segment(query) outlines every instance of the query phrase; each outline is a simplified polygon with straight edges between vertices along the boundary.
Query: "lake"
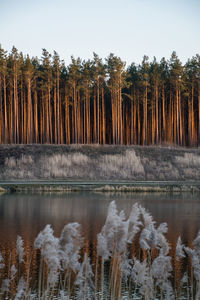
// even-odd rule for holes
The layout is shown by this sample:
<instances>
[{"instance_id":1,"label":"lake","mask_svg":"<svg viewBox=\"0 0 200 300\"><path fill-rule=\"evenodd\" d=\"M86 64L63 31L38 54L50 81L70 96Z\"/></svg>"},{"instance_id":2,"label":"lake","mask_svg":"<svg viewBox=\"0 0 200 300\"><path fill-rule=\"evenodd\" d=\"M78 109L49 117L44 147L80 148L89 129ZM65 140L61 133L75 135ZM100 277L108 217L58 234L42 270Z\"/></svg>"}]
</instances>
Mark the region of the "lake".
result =
<instances>
[{"instance_id":1,"label":"lake","mask_svg":"<svg viewBox=\"0 0 200 300\"><path fill-rule=\"evenodd\" d=\"M31 245L39 232L47 224L51 224L55 231L55 235L59 235L64 225L70 222L77 222L81 224L83 235L88 243L93 243L97 233L101 230L106 218L108 206L111 201L115 199L118 210L124 210L127 216L134 202L138 202L150 212L157 223L167 222L169 230L167 236L173 248L175 242L180 234L185 243L191 245L192 241L200 228L200 195L195 193L170 194L162 193L112 193L86 193L48 194L17 194L13 193L0 195L0 233L1 249L14 249L17 235L21 235L25 241L25 245Z\"/></svg>"},{"instance_id":2,"label":"lake","mask_svg":"<svg viewBox=\"0 0 200 300\"><path fill-rule=\"evenodd\" d=\"M96 254L96 236L101 230L106 218L108 206L111 201L115 200L118 210L124 210L127 217L133 204L137 202L147 209L152 215L158 225L162 222L167 222L169 228L167 235L171 247L170 251L170 255L174 257L176 243L179 235L182 237L182 241L191 248L192 242L200 228L200 195L197 193L183 193L179 194L161 193L96 193L88 192L80 193L45 193L41 194L31 193L13 193L0 195L0 246L5 263L9 264L10 257L8 253L11 253L11 259L14 264L16 260L15 253L17 234L23 237L27 255L31 255L34 240L40 231L44 228L46 224L51 224L55 232L55 236L59 236L64 225L70 222L77 222L81 224L84 241L84 247L91 256ZM34 273L36 273L38 261L36 255L33 258ZM181 263L175 263L176 274L182 269Z\"/></svg>"}]
</instances>

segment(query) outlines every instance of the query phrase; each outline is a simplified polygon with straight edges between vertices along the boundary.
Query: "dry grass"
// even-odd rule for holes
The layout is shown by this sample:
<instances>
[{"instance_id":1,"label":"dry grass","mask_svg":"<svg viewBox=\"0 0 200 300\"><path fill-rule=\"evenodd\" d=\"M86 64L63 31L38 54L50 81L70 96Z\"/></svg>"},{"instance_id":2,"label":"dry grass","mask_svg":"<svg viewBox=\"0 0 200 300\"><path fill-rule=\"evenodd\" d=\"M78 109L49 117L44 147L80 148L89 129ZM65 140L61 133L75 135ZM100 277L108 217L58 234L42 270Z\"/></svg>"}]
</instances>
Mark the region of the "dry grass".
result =
<instances>
[{"instance_id":1,"label":"dry grass","mask_svg":"<svg viewBox=\"0 0 200 300\"><path fill-rule=\"evenodd\" d=\"M164 300L199 299L200 291L200 232L193 243L193 249L182 244L180 237L177 242L175 258L176 263L188 257L191 265L191 269L187 268L186 273L179 271L179 281L176 277L176 273L173 269L172 259L169 253L170 245L166 238L167 230L167 224L163 223L157 226L151 215L140 205L134 204L127 218L123 211L118 212L114 201L109 205L107 218L101 231L97 236L97 248L93 253L98 253L90 260L87 251L83 249L83 240L81 236L80 225L76 223L68 223L63 229L59 237L55 237L53 230L49 224L36 237L34 244L34 253L25 253L24 243L21 237L17 237L15 260L10 259L13 255L5 254L10 257L8 266L4 266L4 260L0 252L0 299L19 300L51 300L55 299L64 300L124 300ZM37 273L32 275L32 255L37 255L38 269ZM131 252L132 245L138 245L138 251Z\"/></svg>"},{"instance_id":2,"label":"dry grass","mask_svg":"<svg viewBox=\"0 0 200 300\"><path fill-rule=\"evenodd\" d=\"M0 193L3 193L7 191L4 189L5 188L0 187Z\"/></svg>"},{"instance_id":3,"label":"dry grass","mask_svg":"<svg viewBox=\"0 0 200 300\"><path fill-rule=\"evenodd\" d=\"M98 146L96 145L92 146L73 145L65 147L61 146L39 146L34 148L34 146L25 147L19 146L11 147L0 156L0 179L59 179L104 180L175 180L200 180L200 154L199 150L191 150L171 148L141 147Z\"/></svg>"}]
</instances>

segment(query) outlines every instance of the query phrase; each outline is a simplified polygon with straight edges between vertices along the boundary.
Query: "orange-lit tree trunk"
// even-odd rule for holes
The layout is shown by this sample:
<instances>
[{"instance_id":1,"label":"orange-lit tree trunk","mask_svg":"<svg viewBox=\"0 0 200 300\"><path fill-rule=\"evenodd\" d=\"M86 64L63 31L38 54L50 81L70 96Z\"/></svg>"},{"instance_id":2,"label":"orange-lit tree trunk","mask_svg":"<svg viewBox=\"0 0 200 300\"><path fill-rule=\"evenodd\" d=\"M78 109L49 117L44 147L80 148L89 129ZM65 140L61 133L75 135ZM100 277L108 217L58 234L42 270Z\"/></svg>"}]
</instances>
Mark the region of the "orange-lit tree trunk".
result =
<instances>
[{"instance_id":1,"label":"orange-lit tree trunk","mask_svg":"<svg viewBox=\"0 0 200 300\"><path fill-rule=\"evenodd\" d=\"M200 146L200 80L198 83L198 146Z\"/></svg>"},{"instance_id":2,"label":"orange-lit tree trunk","mask_svg":"<svg viewBox=\"0 0 200 300\"><path fill-rule=\"evenodd\" d=\"M55 109L56 107L56 117L55 121L56 133L56 143L59 144L60 144L60 140L61 140L60 136L61 134L60 121L60 117L61 111L60 113L61 107L60 90L60 83L59 74L60 76L59 70L59 66L57 66L57 70L56 83L56 89L57 95L56 104Z\"/></svg>"},{"instance_id":3,"label":"orange-lit tree trunk","mask_svg":"<svg viewBox=\"0 0 200 300\"><path fill-rule=\"evenodd\" d=\"M56 86L54 86L54 93L53 97L54 109L54 143L57 144L58 144L58 140L57 135L58 131L57 130L57 95Z\"/></svg>"},{"instance_id":4,"label":"orange-lit tree trunk","mask_svg":"<svg viewBox=\"0 0 200 300\"><path fill-rule=\"evenodd\" d=\"M165 107L165 93L164 84L162 87L162 139L165 143L166 141L166 122Z\"/></svg>"},{"instance_id":5,"label":"orange-lit tree trunk","mask_svg":"<svg viewBox=\"0 0 200 300\"><path fill-rule=\"evenodd\" d=\"M102 130L103 142L102 140L103 145L106 144L106 115L105 110L104 95L104 90L103 86L101 90L102 102Z\"/></svg>"},{"instance_id":6,"label":"orange-lit tree trunk","mask_svg":"<svg viewBox=\"0 0 200 300\"><path fill-rule=\"evenodd\" d=\"M31 93L31 81L29 77L27 80L27 144L31 143L32 141L32 131L31 124L32 126L31 121L32 104Z\"/></svg>"},{"instance_id":7,"label":"orange-lit tree trunk","mask_svg":"<svg viewBox=\"0 0 200 300\"><path fill-rule=\"evenodd\" d=\"M158 144L159 140L159 114L158 99L158 84L156 81L155 92L155 96L156 112L156 144Z\"/></svg>"},{"instance_id":8,"label":"orange-lit tree trunk","mask_svg":"<svg viewBox=\"0 0 200 300\"><path fill-rule=\"evenodd\" d=\"M38 101L37 92L38 91L34 90L34 127L33 125L34 129L34 142L37 143L39 142L38 134L39 130L38 125Z\"/></svg>"},{"instance_id":9,"label":"orange-lit tree trunk","mask_svg":"<svg viewBox=\"0 0 200 300\"><path fill-rule=\"evenodd\" d=\"M6 77L4 73L3 78L3 82L4 98L4 141L6 145L8 141L8 126L7 111L7 102L6 87Z\"/></svg>"},{"instance_id":10,"label":"orange-lit tree trunk","mask_svg":"<svg viewBox=\"0 0 200 300\"><path fill-rule=\"evenodd\" d=\"M69 114L69 102L68 97L66 92L65 97L65 133L66 135L65 139L67 144L70 144L70 121L69 117L70 119Z\"/></svg>"},{"instance_id":11,"label":"orange-lit tree trunk","mask_svg":"<svg viewBox=\"0 0 200 300\"><path fill-rule=\"evenodd\" d=\"M3 138L3 114L2 107L3 109L2 104L2 85L1 76L0 78L0 144L2 144Z\"/></svg>"}]
</instances>

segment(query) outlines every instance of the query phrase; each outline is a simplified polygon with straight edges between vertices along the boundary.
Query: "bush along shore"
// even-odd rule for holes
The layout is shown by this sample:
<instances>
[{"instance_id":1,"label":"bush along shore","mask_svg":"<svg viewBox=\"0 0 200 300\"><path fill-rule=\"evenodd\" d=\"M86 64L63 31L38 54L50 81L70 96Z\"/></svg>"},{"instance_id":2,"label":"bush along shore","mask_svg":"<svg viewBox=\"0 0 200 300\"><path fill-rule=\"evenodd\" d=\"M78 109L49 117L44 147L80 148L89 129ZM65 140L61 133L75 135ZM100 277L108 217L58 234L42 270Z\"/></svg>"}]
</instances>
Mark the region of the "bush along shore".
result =
<instances>
[{"instance_id":1,"label":"bush along shore","mask_svg":"<svg viewBox=\"0 0 200 300\"><path fill-rule=\"evenodd\" d=\"M180 193L184 192L189 193L200 193L200 183L195 181L190 182L180 181L179 182L173 181L157 181L151 182L147 181L133 182L119 182L107 181L106 183L101 181L91 182L93 181L75 181L73 182L69 181L63 182L57 181L59 182L51 181L53 182L45 181L47 182L35 181L31 182L31 181L15 181L11 182L0 182L0 193L15 193L13 192L22 193L67 193L80 192L103 193L111 194L130 193ZM2 189L1 184L3 187Z\"/></svg>"},{"instance_id":2,"label":"bush along shore","mask_svg":"<svg viewBox=\"0 0 200 300\"><path fill-rule=\"evenodd\" d=\"M189 264L182 273L181 278L176 278L176 272L173 268L172 258L169 254L170 247L166 237L168 228L166 222L157 226L151 215L141 206L136 203L132 207L129 217L125 217L124 211L118 212L114 200L109 206L106 221L101 231L97 236L97 247L95 251L95 255L90 258L82 238L80 224L76 223L69 223L63 228L60 237L55 237L52 227L48 225L39 233L34 242L34 249L32 254L25 252L22 236L17 238L15 263L10 259L9 265L4 266L4 258L0 255L1 281L0 299L58 299L62 300L87 299L107 299L152 300L159 299L163 300L200 299L200 231L195 239L191 248L182 244L181 237L177 240L175 261L188 260ZM33 255L37 256L38 265L36 274L32 274L31 262ZM132 245L137 245L137 251L132 251Z\"/></svg>"}]
</instances>

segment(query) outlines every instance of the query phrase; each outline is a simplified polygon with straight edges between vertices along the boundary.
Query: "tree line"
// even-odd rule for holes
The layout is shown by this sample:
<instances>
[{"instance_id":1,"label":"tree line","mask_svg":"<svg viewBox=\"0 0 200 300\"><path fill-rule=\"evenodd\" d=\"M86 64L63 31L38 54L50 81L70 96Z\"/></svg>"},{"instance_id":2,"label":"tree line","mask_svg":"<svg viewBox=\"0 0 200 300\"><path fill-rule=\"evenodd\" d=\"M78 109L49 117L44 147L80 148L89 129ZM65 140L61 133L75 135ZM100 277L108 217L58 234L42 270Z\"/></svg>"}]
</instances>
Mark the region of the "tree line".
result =
<instances>
[{"instance_id":1,"label":"tree line","mask_svg":"<svg viewBox=\"0 0 200 300\"><path fill-rule=\"evenodd\" d=\"M139 145L162 144L174 144L182 146L200 146L200 55L194 56L183 65L174 51L168 61L163 57L159 63L155 57L151 62L146 55L140 64L133 63L126 68L125 63L118 57L111 53L104 61L94 52L93 59L83 60L71 56L71 62L67 67L54 50L53 56L44 48L40 60L36 57L31 58L18 51L14 46L9 54L0 45L0 144L26 144L35 143L68 144L74 143L87 144L135 144Z\"/></svg>"}]
</instances>

